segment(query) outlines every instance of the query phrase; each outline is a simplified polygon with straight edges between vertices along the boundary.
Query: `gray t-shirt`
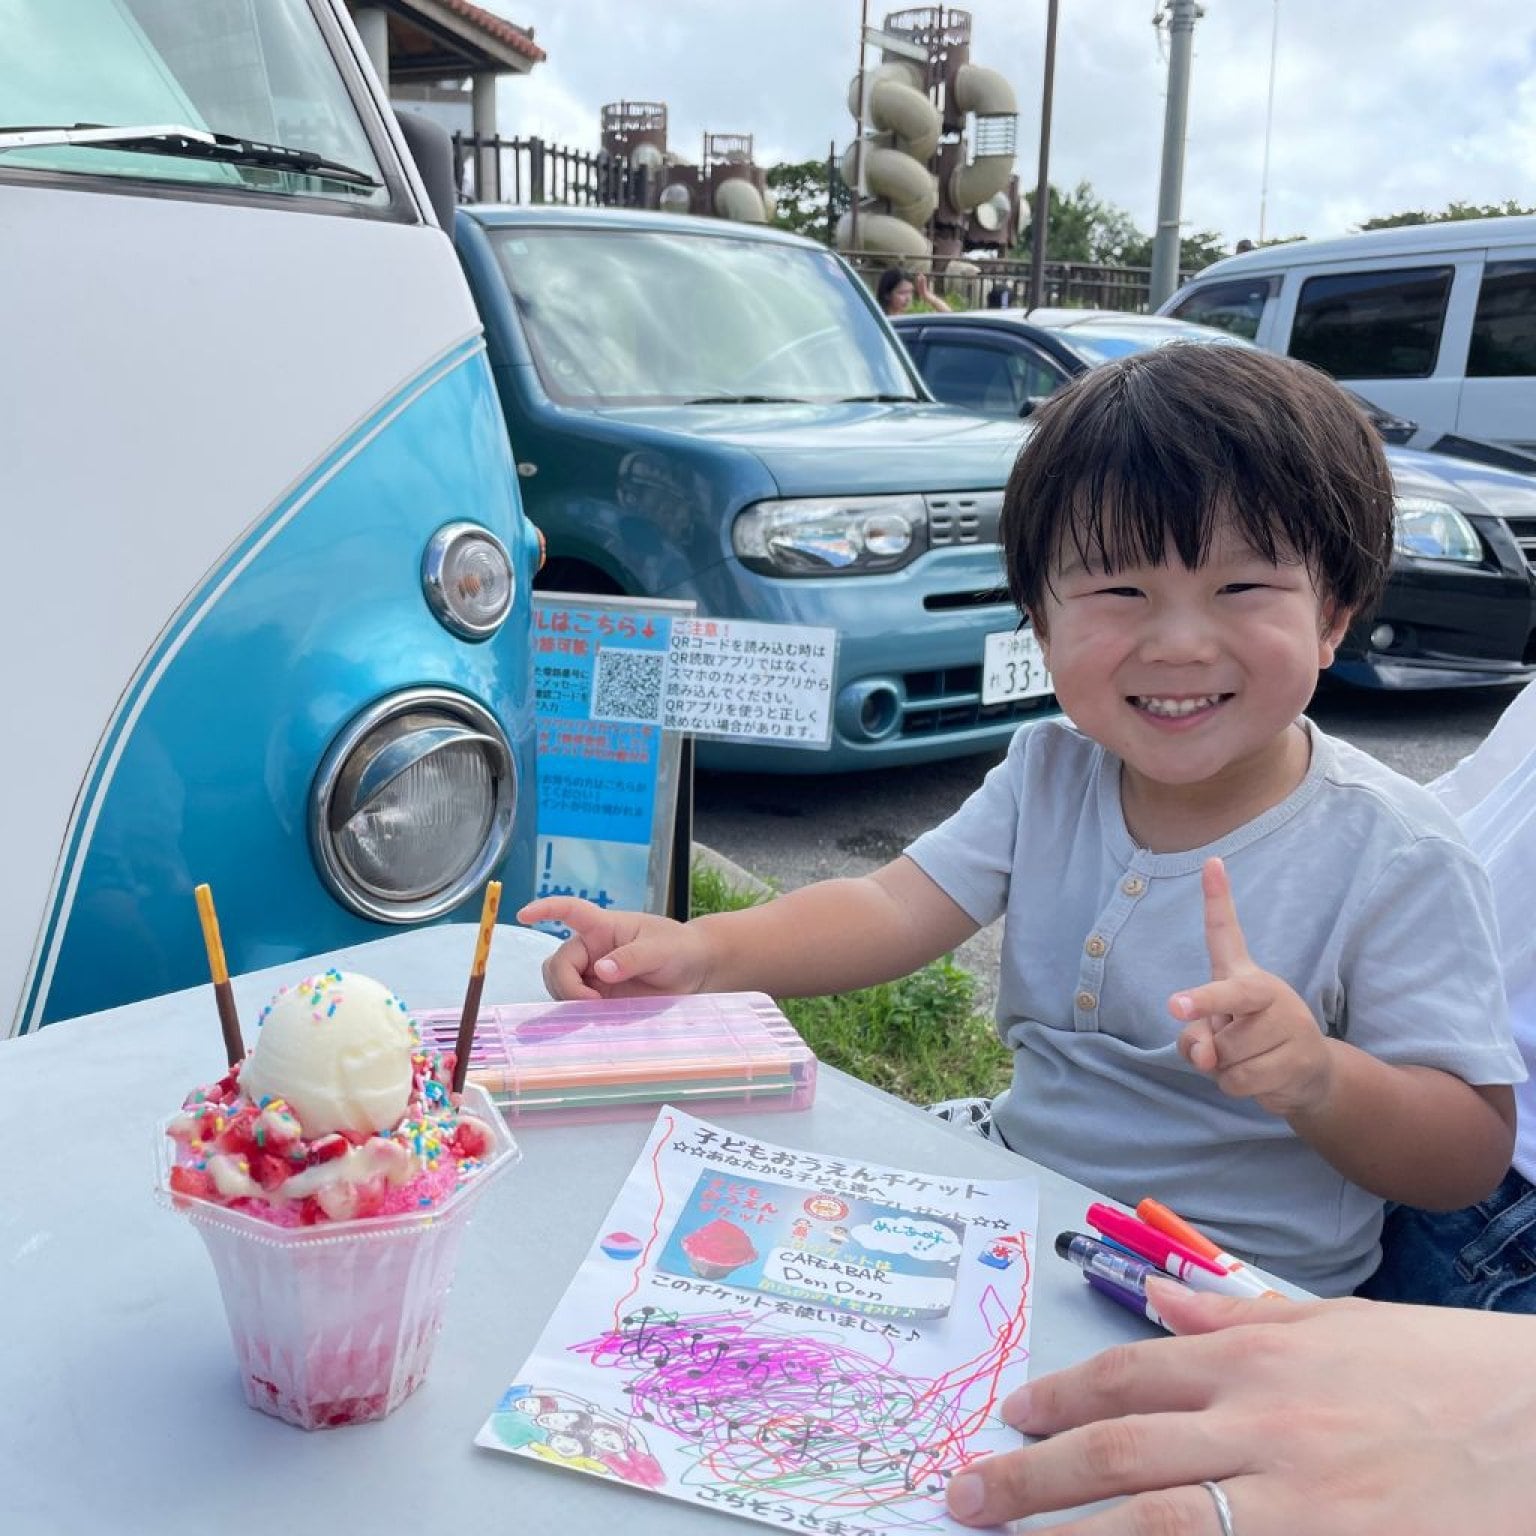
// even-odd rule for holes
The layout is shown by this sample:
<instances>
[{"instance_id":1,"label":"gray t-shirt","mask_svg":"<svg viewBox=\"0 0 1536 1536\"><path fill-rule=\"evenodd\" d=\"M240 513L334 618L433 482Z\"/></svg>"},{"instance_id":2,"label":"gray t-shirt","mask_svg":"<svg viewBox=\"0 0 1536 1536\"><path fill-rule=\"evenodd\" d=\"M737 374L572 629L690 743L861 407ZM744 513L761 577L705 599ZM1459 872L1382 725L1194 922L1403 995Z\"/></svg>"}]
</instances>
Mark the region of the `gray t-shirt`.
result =
<instances>
[{"instance_id":1,"label":"gray t-shirt","mask_svg":"<svg viewBox=\"0 0 1536 1536\"><path fill-rule=\"evenodd\" d=\"M1323 1295L1347 1293L1378 1264L1383 1202L1346 1179L1284 1123L1248 1099L1229 1098L1179 1055L1169 996L1210 979L1199 875L1205 858L1223 857L1251 956L1298 991L1323 1029L1388 1062L1438 1067L1479 1085L1520 1081L1525 1073L1509 1032L1487 876L1446 812L1427 791L1305 720L1312 747L1307 777L1286 800L1209 846L1161 855L1137 847L1121 815L1118 760L1063 720L1021 729L1004 759L957 812L906 852L978 924L1005 917L997 1014L999 1033L1014 1053L1013 1083L994 1105L995 1127L1011 1148L1127 1204L1149 1195L1173 1207L1229 1250Z\"/></svg>"}]
</instances>

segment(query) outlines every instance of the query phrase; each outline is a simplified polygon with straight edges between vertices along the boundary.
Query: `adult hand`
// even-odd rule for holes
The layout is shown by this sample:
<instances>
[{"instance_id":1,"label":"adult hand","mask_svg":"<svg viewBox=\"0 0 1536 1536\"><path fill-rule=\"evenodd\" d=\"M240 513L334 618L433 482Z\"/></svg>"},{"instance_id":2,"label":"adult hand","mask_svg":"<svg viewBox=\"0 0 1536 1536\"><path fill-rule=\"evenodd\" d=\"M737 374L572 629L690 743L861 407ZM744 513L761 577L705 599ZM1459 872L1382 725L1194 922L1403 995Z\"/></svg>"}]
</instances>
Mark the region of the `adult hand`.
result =
<instances>
[{"instance_id":1,"label":"adult hand","mask_svg":"<svg viewBox=\"0 0 1536 1536\"><path fill-rule=\"evenodd\" d=\"M976 1462L948 1486L949 1510L961 1523L983 1526L1127 1494L1125 1503L1051 1527L1052 1536L1143 1536L1151 1531L1220 1536L1220 1523L1205 1481L1218 1482L1229 1503L1234 1536L1437 1536L1448 1531L1490 1536L1528 1536L1536 1503L1536 1369L1536 1320L1524 1315L1343 1300L1309 1303L1235 1300L1152 1279L1148 1294L1180 1337L1121 1346L1020 1389L1001 1405L1006 1422L1046 1441Z\"/></svg>"},{"instance_id":2,"label":"adult hand","mask_svg":"<svg viewBox=\"0 0 1536 1536\"><path fill-rule=\"evenodd\" d=\"M546 897L525 905L516 915L521 924L555 921L571 929L571 935L542 964L542 978L552 997L563 999L666 995L695 992L702 988L709 971L710 948L696 926L649 914L607 909L574 897Z\"/></svg>"},{"instance_id":3,"label":"adult hand","mask_svg":"<svg viewBox=\"0 0 1536 1536\"><path fill-rule=\"evenodd\" d=\"M1213 979L1209 983L1175 994L1168 1003L1171 1014L1188 1023L1177 1041L1181 1054L1231 1096L1253 1098L1266 1110L1282 1117L1313 1110L1326 1100L1331 1083L1332 1057L1328 1041L1307 1005L1287 983L1256 965L1249 955L1222 860L1211 858L1202 869L1205 932Z\"/></svg>"}]
</instances>

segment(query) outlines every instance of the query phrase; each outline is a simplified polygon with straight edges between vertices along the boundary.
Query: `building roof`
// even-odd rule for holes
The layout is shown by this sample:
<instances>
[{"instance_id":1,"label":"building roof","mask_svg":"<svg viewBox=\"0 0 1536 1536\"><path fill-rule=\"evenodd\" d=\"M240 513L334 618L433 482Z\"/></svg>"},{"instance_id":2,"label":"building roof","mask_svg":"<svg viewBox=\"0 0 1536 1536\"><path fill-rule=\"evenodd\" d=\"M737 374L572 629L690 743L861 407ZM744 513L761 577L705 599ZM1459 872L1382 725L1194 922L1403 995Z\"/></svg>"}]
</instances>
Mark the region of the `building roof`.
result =
<instances>
[{"instance_id":1,"label":"building roof","mask_svg":"<svg viewBox=\"0 0 1536 1536\"><path fill-rule=\"evenodd\" d=\"M524 29L467 0L441 0L446 7L505 43L532 63L545 62L546 53L534 43L531 29Z\"/></svg>"},{"instance_id":2,"label":"building roof","mask_svg":"<svg viewBox=\"0 0 1536 1536\"><path fill-rule=\"evenodd\" d=\"M483 73L524 73L547 58L544 51L534 43L531 29L523 28L468 0L347 0L353 10L364 4L388 14L390 77L393 82L431 83Z\"/></svg>"}]
</instances>

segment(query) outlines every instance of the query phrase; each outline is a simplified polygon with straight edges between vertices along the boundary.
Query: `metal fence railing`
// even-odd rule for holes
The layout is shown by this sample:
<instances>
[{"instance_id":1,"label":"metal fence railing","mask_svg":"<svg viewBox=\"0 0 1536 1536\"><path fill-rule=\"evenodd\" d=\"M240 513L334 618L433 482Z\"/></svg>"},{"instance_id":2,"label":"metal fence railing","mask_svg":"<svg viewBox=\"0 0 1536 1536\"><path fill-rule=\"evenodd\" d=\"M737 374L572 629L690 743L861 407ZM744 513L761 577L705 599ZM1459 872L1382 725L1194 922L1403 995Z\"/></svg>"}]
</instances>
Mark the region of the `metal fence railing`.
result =
<instances>
[{"instance_id":1,"label":"metal fence railing","mask_svg":"<svg viewBox=\"0 0 1536 1536\"><path fill-rule=\"evenodd\" d=\"M649 196L649 172L645 166L633 167L626 158L602 151L588 152L549 143L540 138L506 139L496 136L454 134L453 139L457 184L463 196L475 201L596 206L645 207Z\"/></svg>"},{"instance_id":2,"label":"metal fence railing","mask_svg":"<svg viewBox=\"0 0 1536 1536\"><path fill-rule=\"evenodd\" d=\"M632 165L623 155L575 150L534 137L516 139L455 133L453 139L457 184L465 199L528 204L634 207L654 206L658 188L648 167ZM1053 307L1100 308L1142 313L1149 307L1150 268L1067 262L1045 263L1043 304ZM979 272L945 272L943 259L934 260L936 292L968 308L1027 305L1031 294L1029 260L985 256L967 260ZM843 254L872 286L881 270L902 260L888 253L856 251ZM829 233L835 216L829 200L827 223Z\"/></svg>"}]
</instances>

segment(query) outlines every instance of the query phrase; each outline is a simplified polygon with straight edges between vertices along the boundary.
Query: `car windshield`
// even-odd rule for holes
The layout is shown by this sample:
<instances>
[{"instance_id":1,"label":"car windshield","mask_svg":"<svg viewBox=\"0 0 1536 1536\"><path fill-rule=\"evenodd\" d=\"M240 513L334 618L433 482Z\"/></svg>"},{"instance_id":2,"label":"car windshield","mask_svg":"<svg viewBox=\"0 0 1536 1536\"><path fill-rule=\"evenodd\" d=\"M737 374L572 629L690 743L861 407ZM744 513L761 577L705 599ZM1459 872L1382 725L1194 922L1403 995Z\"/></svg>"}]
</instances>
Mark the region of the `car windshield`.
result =
<instances>
[{"instance_id":1,"label":"car windshield","mask_svg":"<svg viewBox=\"0 0 1536 1536\"><path fill-rule=\"evenodd\" d=\"M826 250L721 234L625 229L493 229L487 230L524 328L540 378L552 398L567 404L618 406L738 401L828 401L875 397L917 398L898 349L842 265Z\"/></svg>"},{"instance_id":2,"label":"car windshield","mask_svg":"<svg viewBox=\"0 0 1536 1536\"><path fill-rule=\"evenodd\" d=\"M202 187L380 204L390 199L368 139L306 0L0 0L0 143L9 134L13 142L0 153L0 174L20 170L144 179ZM296 152L264 163L234 163L228 149L217 157L199 151L213 134ZM111 130L141 128L131 148L110 148ZM323 160L350 174L335 176L305 162ZM70 131L94 136L95 142L68 142ZM171 130L190 130L196 139L178 138ZM33 141L17 146L16 135L25 133Z\"/></svg>"}]
</instances>

